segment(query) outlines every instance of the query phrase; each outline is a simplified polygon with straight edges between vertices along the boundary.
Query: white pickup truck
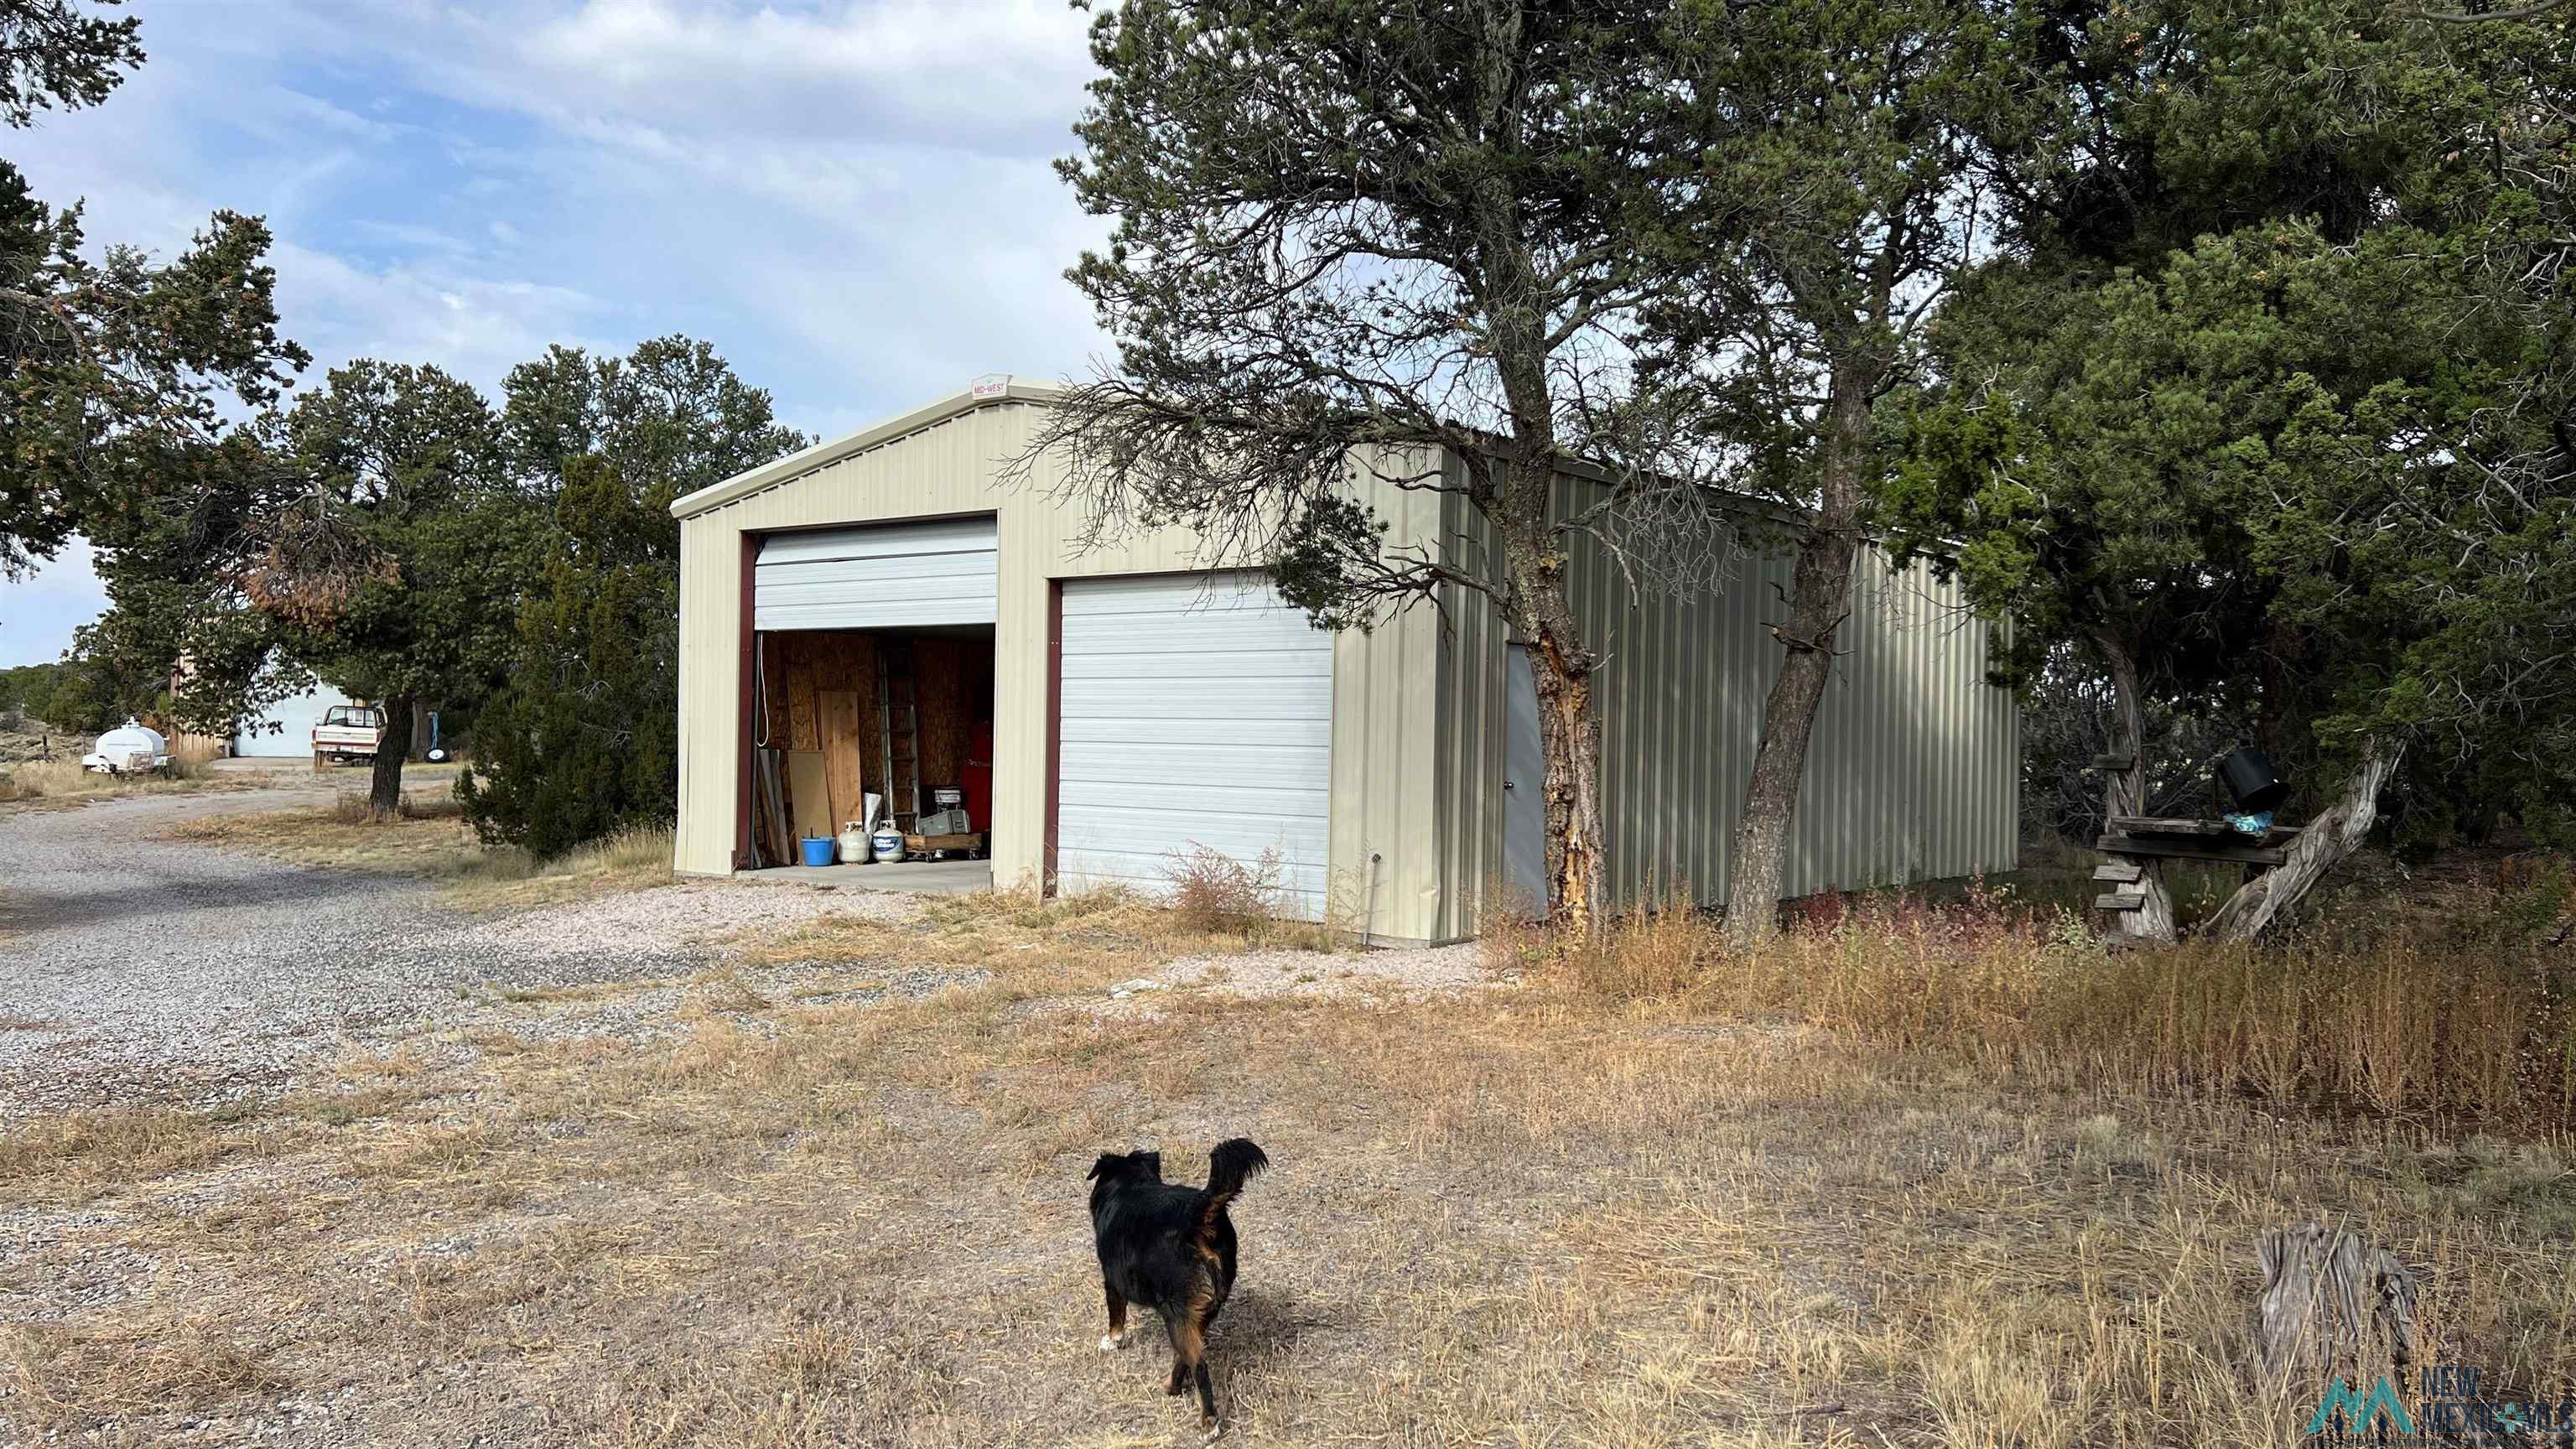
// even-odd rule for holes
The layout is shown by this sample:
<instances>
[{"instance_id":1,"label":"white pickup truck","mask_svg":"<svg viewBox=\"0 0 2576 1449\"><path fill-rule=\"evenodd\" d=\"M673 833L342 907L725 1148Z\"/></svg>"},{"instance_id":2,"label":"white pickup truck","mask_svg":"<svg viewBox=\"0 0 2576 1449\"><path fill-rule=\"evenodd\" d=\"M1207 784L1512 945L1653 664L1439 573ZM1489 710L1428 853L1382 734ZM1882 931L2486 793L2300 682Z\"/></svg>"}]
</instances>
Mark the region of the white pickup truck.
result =
<instances>
[{"instance_id":1,"label":"white pickup truck","mask_svg":"<svg viewBox=\"0 0 2576 1449\"><path fill-rule=\"evenodd\" d=\"M329 708L323 719L312 728L311 737L315 768L323 768L327 762L344 762L352 760L374 760L387 722L382 709L365 705L337 705Z\"/></svg>"}]
</instances>

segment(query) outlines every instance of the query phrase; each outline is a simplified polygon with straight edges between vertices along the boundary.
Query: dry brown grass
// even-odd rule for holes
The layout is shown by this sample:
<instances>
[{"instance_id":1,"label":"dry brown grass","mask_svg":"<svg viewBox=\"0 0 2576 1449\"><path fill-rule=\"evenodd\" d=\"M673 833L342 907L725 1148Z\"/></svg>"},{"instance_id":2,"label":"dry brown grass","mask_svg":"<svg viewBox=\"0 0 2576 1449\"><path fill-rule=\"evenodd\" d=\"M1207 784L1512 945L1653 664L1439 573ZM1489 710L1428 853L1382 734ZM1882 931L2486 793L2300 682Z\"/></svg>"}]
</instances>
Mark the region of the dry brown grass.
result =
<instances>
[{"instance_id":1,"label":"dry brown grass","mask_svg":"<svg viewBox=\"0 0 2576 1449\"><path fill-rule=\"evenodd\" d=\"M330 804L265 812L209 816L176 822L162 832L169 838L246 850L315 867L420 876L439 880L450 903L475 910L520 907L672 883L673 835L668 828L634 827L550 861L539 861L520 848L484 845L463 819L461 805L451 797L403 794L400 809L389 817L375 813L364 793L343 793Z\"/></svg>"},{"instance_id":2,"label":"dry brown grass","mask_svg":"<svg viewBox=\"0 0 2576 1449\"><path fill-rule=\"evenodd\" d=\"M1819 1025L1784 1018L1779 986L1723 984L1686 919L1632 924L1627 962L1544 957L1532 986L1412 1004L1175 998L1158 1021L1102 1023L1042 997L1177 943L1120 900L1030 903L985 896L941 904L943 949L1067 954L932 1001L865 1006L763 995L717 973L692 985L710 1007L685 1035L639 1045L492 1033L474 1061L450 1065L442 1046L346 1065L333 1089L203 1131L260 1146L186 1163L167 1148L30 1155L0 1185L9 1192L86 1159L88 1212L49 1219L0 1275L0 1305L36 1301L117 1275L139 1296L6 1341L0 1375L50 1427L148 1442L191 1417L246 1439L276 1396L353 1386L340 1442L784 1446L1188 1443L1195 1412L1162 1397L1155 1349L1103 1357L1080 1174L1097 1150L1156 1142L1178 1180L1219 1137L1253 1135L1277 1164L1237 1206L1246 1275L1210 1342L1219 1396L1242 1444L1883 1445L2056 1449L2292 1443L2307 1407L2255 1394L2243 1369L2256 1233L2306 1216L2347 1220L2425 1270L2426 1361L2481 1365L2499 1393L2558 1394L2576 1373L2576 1287L2563 1246L2576 1221L2564 1142L2474 1135L2424 1117L2310 1116L2123 1067L2080 1079L2065 1062L1956 1035L1993 1017L1961 1007L1948 1036L1858 1014L1858 983L1969 990L1970 967L1925 964L1954 950L1840 925L1791 938L1759 984L1816 973ZM222 1321L259 1379L62 1365L59 1337L179 1326ZM315 1104L373 1089L365 1114Z\"/></svg>"},{"instance_id":3,"label":"dry brown grass","mask_svg":"<svg viewBox=\"0 0 2576 1449\"><path fill-rule=\"evenodd\" d=\"M14 1369L20 1391L8 1410L40 1430L89 1425L105 1420L159 1414L169 1405L216 1401L277 1386L264 1367L265 1353L238 1336L240 1327L214 1313L190 1318L148 1313L112 1317L78 1328L60 1324L16 1324L0 1335L0 1358Z\"/></svg>"},{"instance_id":4,"label":"dry brown grass","mask_svg":"<svg viewBox=\"0 0 2576 1449\"><path fill-rule=\"evenodd\" d=\"M2279 948L2186 944L2172 949L2109 953L2078 918L1978 893L1955 909L1887 899L1830 907L1749 960L1731 954L1711 920L1687 910L1635 915L1618 923L1604 947L1552 953L1544 969L1567 990L1609 1001L1669 1001L1736 1018L1787 1017L1850 1032L1877 1045L1953 1053L1997 1073L2136 1092L2213 1091L2334 1109L2436 1114L2464 1124L2539 1134L2576 1132L2576 970L2551 930L2573 899L2563 867L2496 889L2455 893L2450 909L2419 929L2396 929L2384 908L2344 915Z\"/></svg>"},{"instance_id":5,"label":"dry brown grass","mask_svg":"<svg viewBox=\"0 0 2576 1449\"><path fill-rule=\"evenodd\" d=\"M78 756L87 752L86 742L76 746L63 746L68 756L50 761L27 761L0 765L0 807L47 809L73 807L100 800L204 791L249 788L249 782L212 774L205 769L203 757L176 754L167 773L144 775L114 775L88 771L80 766Z\"/></svg>"},{"instance_id":6,"label":"dry brown grass","mask_svg":"<svg viewBox=\"0 0 2576 1449\"><path fill-rule=\"evenodd\" d=\"M997 891L924 898L918 920L896 923L845 916L825 916L795 930L740 945L735 959L752 966L845 962L881 963L897 955L907 964L992 971L998 978L990 996L999 1004L1097 987L1183 956L1218 955L1258 947L1328 951L1340 949L1348 939L1327 925L1285 920L1258 913L1210 921L1112 886L1049 898L1026 892Z\"/></svg>"},{"instance_id":7,"label":"dry brown grass","mask_svg":"<svg viewBox=\"0 0 2576 1449\"><path fill-rule=\"evenodd\" d=\"M106 1186L202 1167L250 1148L254 1140L222 1113L159 1108L70 1110L36 1117L0 1135L0 1184L31 1194L85 1198Z\"/></svg>"},{"instance_id":8,"label":"dry brown grass","mask_svg":"<svg viewBox=\"0 0 2576 1449\"><path fill-rule=\"evenodd\" d=\"M485 849L446 891L449 901L469 909L513 908L673 884L674 834L669 827L632 826L551 860L539 861L520 848Z\"/></svg>"},{"instance_id":9,"label":"dry brown grass","mask_svg":"<svg viewBox=\"0 0 2576 1449\"><path fill-rule=\"evenodd\" d=\"M478 864L484 852L453 802L405 794L394 817L377 818L363 792L342 793L329 804L250 813L211 815L174 822L162 832L167 838L245 850L316 867L409 874L460 875Z\"/></svg>"}]
</instances>

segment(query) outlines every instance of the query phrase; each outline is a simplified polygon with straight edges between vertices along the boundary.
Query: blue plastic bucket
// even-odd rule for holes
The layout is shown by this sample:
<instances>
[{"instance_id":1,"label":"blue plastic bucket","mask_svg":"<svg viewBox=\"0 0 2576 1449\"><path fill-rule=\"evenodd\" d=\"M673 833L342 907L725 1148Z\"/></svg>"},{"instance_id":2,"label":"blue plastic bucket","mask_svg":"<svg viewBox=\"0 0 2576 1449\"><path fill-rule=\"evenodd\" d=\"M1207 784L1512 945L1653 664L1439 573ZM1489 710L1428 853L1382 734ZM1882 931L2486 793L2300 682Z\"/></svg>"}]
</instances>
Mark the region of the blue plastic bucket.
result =
<instances>
[{"instance_id":1,"label":"blue plastic bucket","mask_svg":"<svg viewBox=\"0 0 2576 1449\"><path fill-rule=\"evenodd\" d=\"M835 862L835 841L827 837L810 837L800 840L803 863L808 866L829 866Z\"/></svg>"}]
</instances>

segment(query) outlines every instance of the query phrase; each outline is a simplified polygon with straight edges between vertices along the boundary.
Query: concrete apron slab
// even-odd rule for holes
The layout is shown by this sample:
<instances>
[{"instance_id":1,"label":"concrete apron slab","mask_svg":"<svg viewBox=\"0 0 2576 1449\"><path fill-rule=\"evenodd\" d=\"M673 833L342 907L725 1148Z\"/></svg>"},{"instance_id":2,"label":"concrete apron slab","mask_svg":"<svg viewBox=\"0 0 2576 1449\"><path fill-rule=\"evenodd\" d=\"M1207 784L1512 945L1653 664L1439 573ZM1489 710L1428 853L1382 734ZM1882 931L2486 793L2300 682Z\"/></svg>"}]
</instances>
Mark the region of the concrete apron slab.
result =
<instances>
[{"instance_id":1,"label":"concrete apron slab","mask_svg":"<svg viewBox=\"0 0 2576 1449\"><path fill-rule=\"evenodd\" d=\"M992 863L984 860L941 860L816 867L798 866L738 872L727 878L739 882L770 885L794 885L819 888L848 888L915 894L965 894L992 888Z\"/></svg>"}]
</instances>

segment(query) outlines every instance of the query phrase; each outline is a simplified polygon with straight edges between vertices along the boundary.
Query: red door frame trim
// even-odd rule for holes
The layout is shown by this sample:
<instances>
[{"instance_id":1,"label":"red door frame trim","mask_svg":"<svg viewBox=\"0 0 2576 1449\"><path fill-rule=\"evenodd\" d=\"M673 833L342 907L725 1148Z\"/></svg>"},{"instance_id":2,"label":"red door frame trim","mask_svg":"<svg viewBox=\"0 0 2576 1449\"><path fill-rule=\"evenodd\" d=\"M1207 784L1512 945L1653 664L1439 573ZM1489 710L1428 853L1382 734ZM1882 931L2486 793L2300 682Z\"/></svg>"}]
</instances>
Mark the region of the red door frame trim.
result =
<instances>
[{"instance_id":1,"label":"red door frame trim","mask_svg":"<svg viewBox=\"0 0 2576 1449\"><path fill-rule=\"evenodd\" d=\"M1041 869L1041 893L1048 897L1056 893L1061 755L1063 625L1063 579L1048 580L1046 691L1044 817Z\"/></svg>"},{"instance_id":2,"label":"red door frame trim","mask_svg":"<svg viewBox=\"0 0 2576 1449\"><path fill-rule=\"evenodd\" d=\"M755 600L756 563L762 536L746 531L740 535L739 572L738 681L739 739L734 813L736 829L733 869L748 870L752 863L752 824L756 776L754 714L756 697Z\"/></svg>"}]
</instances>

